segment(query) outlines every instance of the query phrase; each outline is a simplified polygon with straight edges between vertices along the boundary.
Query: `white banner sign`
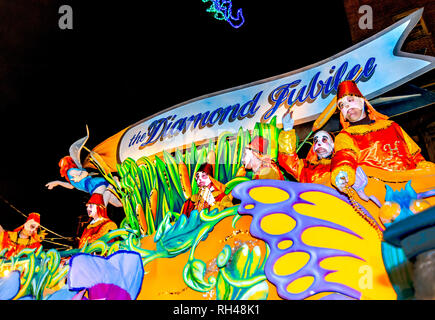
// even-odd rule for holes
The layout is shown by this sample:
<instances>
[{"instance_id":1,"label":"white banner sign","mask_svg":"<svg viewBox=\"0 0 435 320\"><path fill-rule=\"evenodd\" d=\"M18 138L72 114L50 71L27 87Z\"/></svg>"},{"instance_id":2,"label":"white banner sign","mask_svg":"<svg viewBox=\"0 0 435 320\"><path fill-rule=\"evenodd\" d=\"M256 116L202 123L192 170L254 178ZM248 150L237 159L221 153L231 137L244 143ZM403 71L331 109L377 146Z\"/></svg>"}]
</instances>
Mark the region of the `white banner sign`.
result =
<instances>
[{"instance_id":1,"label":"white banner sign","mask_svg":"<svg viewBox=\"0 0 435 320\"><path fill-rule=\"evenodd\" d=\"M269 122L275 115L279 124L282 116L290 105L295 105L293 116L296 124L314 120L325 108L336 94L339 83L345 80L354 78L361 67L362 71L356 79L360 91L369 99L388 91L434 68L434 57L406 53L399 51L406 37L421 17L422 9L412 14L372 37L330 58L315 64L286 74L200 97L165 110L132 126L126 130L118 145L118 163L130 157L136 160L141 157L153 155L165 150L189 146L192 142L207 141L225 131L236 133L239 128L252 129L257 121Z\"/></svg>"}]
</instances>

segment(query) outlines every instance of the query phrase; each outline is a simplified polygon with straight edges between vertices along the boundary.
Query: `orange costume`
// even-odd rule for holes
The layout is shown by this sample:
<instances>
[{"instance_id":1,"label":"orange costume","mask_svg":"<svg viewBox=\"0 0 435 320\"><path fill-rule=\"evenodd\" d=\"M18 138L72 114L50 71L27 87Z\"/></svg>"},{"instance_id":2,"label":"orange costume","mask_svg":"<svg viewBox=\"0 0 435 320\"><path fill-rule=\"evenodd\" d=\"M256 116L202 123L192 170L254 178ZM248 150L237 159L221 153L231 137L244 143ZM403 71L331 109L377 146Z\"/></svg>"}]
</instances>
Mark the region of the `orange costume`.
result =
<instances>
[{"instance_id":1,"label":"orange costume","mask_svg":"<svg viewBox=\"0 0 435 320\"><path fill-rule=\"evenodd\" d=\"M5 253L5 257L8 258L17 254L22 250L26 248L33 249L38 249L41 245L42 240L36 232L31 236L27 238L20 238L20 232L24 229L24 225L23 225L12 231L4 231L0 233L0 251L7 249ZM39 224L40 224L40 215L37 213L31 213L28 217L26 223L31 220L33 220Z\"/></svg>"},{"instance_id":2,"label":"orange costume","mask_svg":"<svg viewBox=\"0 0 435 320\"><path fill-rule=\"evenodd\" d=\"M351 185L355 182L355 171L358 165L364 165L390 171L402 171L419 168L434 166L434 164L425 160L420 153L421 149L418 146L398 124L388 119L388 117L377 112L363 96L353 81L345 81L340 84L337 94L337 100L348 95L359 97L365 100L365 110L369 119L364 119L360 122L351 123L346 120L341 112L340 115L340 121L343 128L336 137L335 142L335 153L332 160L331 167L331 183L336 186L336 177L340 171L346 172L349 180L348 184Z\"/></svg>"},{"instance_id":3,"label":"orange costume","mask_svg":"<svg viewBox=\"0 0 435 320\"><path fill-rule=\"evenodd\" d=\"M79 241L79 248L85 247L86 241L88 244L97 240L103 236L110 231L117 229L117 225L113 221L108 218L107 213L107 209L104 205L104 201L101 194L94 193L90 198L87 205L94 204L97 206L98 218L93 220L84 230L81 237Z\"/></svg>"},{"instance_id":4,"label":"orange costume","mask_svg":"<svg viewBox=\"0 0 435 320\"><path fill-rule=\"evenodd\" d=\"M296 134L294 129L287 131L281 130L278 140L279 148L278 160L280 165L298 181L305 183L321 183L321 181L328 181L331 164L331 159L325 158L319 159L312 146L307 155L306 159L299 159L295 149L296 149Z\"/></svg>"},{"instance_id":5,"label":"orange costume","mask_svg":"<svg viewBox=\"0 0 435 320\"><path fill-rule=\"evenodd\" d=\"M266 154L268 144L268 140L262 137L258 136L253 139L251 143L246 146L247 149L250 149L261 162L260 166L253 172L253 180L260 179L269 179L284 180L284 177L278 166L274 160L270 156Z\"/></svg>"},{"instance_id":6,"label":"orange costume","mask_svg":"<svg viewBox=\"0 0 435 320\"><path fill-rule=\"evenodd\" d=\"M262 159L262 163L260 169L255 172L254 172L253 180L260 179L269 179L284 180L284 177L276 163L268 156L264 156Z\"/></svg>"}]
</instances>

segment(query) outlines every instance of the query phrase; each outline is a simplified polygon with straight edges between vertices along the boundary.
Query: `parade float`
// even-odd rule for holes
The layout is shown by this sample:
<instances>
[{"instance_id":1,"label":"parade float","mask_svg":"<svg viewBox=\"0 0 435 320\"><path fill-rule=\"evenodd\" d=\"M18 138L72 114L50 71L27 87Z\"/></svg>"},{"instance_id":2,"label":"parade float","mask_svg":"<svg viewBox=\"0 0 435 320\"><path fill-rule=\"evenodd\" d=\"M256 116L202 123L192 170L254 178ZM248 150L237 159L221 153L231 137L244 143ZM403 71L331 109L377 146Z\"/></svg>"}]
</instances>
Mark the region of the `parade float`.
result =
<instances>
[{"instance_id":1,"label":"parade float","mask_svg":"<svg viewBox=\"0 0 435 320\"><path fill-rule=\"evenodd\" d=\"M92 148L86 145L89 132L71 145L69 151L78 175L92 170L105 182L82 187L91 198L101 186L114 197L113 202L88 202L102 207L119 202L126 216L119 226L107 230L96 238L83 238L79 248L61 251L42 247L26 248L9 257L3 248L0 263L0 299L68 300L73 299L249 300L282 299L410 299L414 297L411 262L396 233L393 241L384 241L384 231L410 217L427 214L435 204L435 166L417 167L407 170L386 170L365 164L359 166L357 184L341 193L331 182L330 174L314 183L299 182L277 165L280 152L279 137L283 129L283 118L291 109L295 128L308 124L312 127L296 140L294 147L298 152L308 145L312 134L322 128L337 112L337 93L340 83L351 80L357 83L367 102L434 68L433 57L400 52L400 46L421 15L421 9L376 35L326 60L296 71L201 97L182 103L132 125ZM274 175L260 175L255 168L248 166L244 158L252 150L260 152L262 161ZM393 156L399 145L384 145L384 154ZM76 178L65 175L73 186ZM207 183L203 184L200 173L204 172ZM87 155L82 164L81 156L85 151Z\"/></svg>"}]
</instances>

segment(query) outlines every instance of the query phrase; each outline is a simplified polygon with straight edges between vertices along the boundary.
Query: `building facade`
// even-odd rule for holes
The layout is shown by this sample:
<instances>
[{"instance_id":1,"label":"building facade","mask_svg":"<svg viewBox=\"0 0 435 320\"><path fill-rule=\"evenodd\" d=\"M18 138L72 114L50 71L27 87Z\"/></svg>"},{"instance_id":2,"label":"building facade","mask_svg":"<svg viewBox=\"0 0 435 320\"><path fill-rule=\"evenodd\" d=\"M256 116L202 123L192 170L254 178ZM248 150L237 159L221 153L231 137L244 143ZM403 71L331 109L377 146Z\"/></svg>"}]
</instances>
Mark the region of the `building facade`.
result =
<instances>
[{"instance_id":1,"label":"building facade","mask_svg":"<svg viewBox=\"0 0 435 320\"><path fill-rule=\"evenodd\" d=\"M368 38L390 26L399 20L419 9L424 8L421 19L409 34L402 46L401 51L431 56L435 56L435 2L428 0L384 0L380 1L370 0L344 0L343 2L351 36L352 42L356 44ZM396 121L406 130L422 149L422 154L429 160L435 163L435 72L433 70L390 92L386 92L383 96L388 97L400 96L404 92L417 95L425 96L426 102L415 106L414 110L408 111L409 105L415 103L414 99L408 102L408 108L403 108L403 102L391 105L390 109L394 110L392 119Z\"/></svg>"}]
</instances>

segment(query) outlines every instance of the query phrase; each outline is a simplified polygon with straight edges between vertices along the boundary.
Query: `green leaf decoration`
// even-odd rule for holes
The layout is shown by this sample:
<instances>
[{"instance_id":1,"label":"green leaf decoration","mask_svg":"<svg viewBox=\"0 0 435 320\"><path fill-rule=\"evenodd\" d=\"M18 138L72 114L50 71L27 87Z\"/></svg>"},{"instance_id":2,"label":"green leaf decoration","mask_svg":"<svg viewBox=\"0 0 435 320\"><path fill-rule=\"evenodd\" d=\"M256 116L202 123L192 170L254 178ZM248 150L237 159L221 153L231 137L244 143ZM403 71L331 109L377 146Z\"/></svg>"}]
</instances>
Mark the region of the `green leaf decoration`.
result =
<instances>
[{"instance_id":1,"label":"green leaf decoration","mask_svg":"<svg viewBox=\"0 0 435 320\"><path fill-rule=\"evenodd\" d=\"M174 210L174 200L172 195L173 193L171 184L169 180L169 174L166 168L165 164L160 158L156 156L155 159L156 167L157 171L158 183L159 188L158 189L159 195L161 195L165 194L166 196L170 210Z\"/></svg>"},{"instance_id":2,"label":"green leaf decoration","mask_svg":"<svg viewBox=\"0 0 435 320\"><path fill-rule=\"evenodd\" d=\"M254 247L250 252L248 245L244 244L231 256L231 249L227 244L217 258L217 264L219 271L217 278L216 293L217 300L232 300L267 299L269 290L264 272L264 263L261 265L261 252L258 246Z\"/></svg>"},{"instance_id":3,"label":"green leaf decoration","mask_svg":"<svg viewBox=\"0 0 435 320\"><path fill-rule=\"evenodd\" d=\"M225 165L227 164L227 160L229 151L227 150L228 146L227 143L227 139L233 135L229 132L224 132L218 137L216 151L215 175L215 179L222 182L222 179L225 179Z\"/></svg>"},{"instance_id":4,"label":"green leaf decoration","mask_svg":"<svg viewBox=\"0 0 435 320\"><path fill-rule=\"evenodd\" d=\"M229 194L235 186L236 186L241 183L248 181L252 180L251 179L247 177L237 177L235 178L234 178L227 183L225 185L226 189L225 190L225 194Z\"/></svg>"},{"instance_id":5,"label":"green leaf decoration","mask_svg":"<svg viewBox=\"0 0 435 320\"><path fill-rule=\"evenodd\" d=\"M182 162L184 162L182 153L181 152L178 148L175 152L175 157L177 165L178 164Z\"/></svg>"},{"instance_id":6,"label":"green leaf decoration","mask_svg":"<svg viewBox=\"0 0 435 320\"><path fill-rule=\"evenodd\" d=\"M214 151L215 160L215 179L225 184L225 193L229 195L235 186L252 178L252 172L248 171L246 177L234 177L240 167L244 149L251 140L251 136L264 135L270 142L270 155L274 158L279 131L276 127L276 116L268 124L257 123L252 132L239 128L238 133L223 132L216 140L210 139L206 145L198 146L193 143L188 150L176 150L172 155L164 150L162 158L155 156L153 160L145 156L138 159L127 158L120 164L116 165L119 183L109 174L97 166L105 179L113 185L123 205L125 216L121 223L120 229L114 230L92 243L87 243L83 248L63 251L36 249L26 249L9 260L4 258L5 250L0 251L0 267L7 265L9 269L16 268L22 272L22 286L16 298L29 294L39 300L48 298L43 295L46 288L52 288L66 278L69 265L60 266L61 259L81 252L105 256L120 250L134 251L140 253L144 265L155 259L173 257L190 250L189 257L183 272L183 279L190 288L202 292L207 292L215 288L218 299L260 299L267 298L268 288L264 273L265 257L262 262L260 249L256 247L250 251L246 245L236 248L225 247L216 259L219 270L217 277L205 278L207 269L204 262L195 258L195 249L222 219L233 216L233 228L240 216L237 212L238 205L221 211L215 210L192 211L189 218L179 212L185 200L178 170L178 164L185 162L192 184L192 192L197 192L196 182L193 178L200 165L206 161L210 151ZM153 235L157 250L147 250L140 247L141 239ZM143 209L147 230L141 234L141 228L135 212L139 205ZM157 192L157 210L154 217L151 211L150 197L152 192Z\"/></svg>"},{"instance_id":7,"label":"green leaf decoration","mask_svg":"<svg viewBox=\"0 0 435 320\"><path fill-rule=\"evenodd\" d=\"M159 227L154 239L158 251L166 251L169 256L174 256L187 251L191 247L195 240L202 224L198 210L193 210L188 219L185 215L181 215L176 222L172 226L169 222L169 216L165 218L161 225Z\"/></svg>"},{"instance_id":8,"label":"green leaf decoration","mask_svg":"<svg viewBox=\"0 0 435 320\"><path fill-rule=\"evenodd\" d=\"M242 156L243 156L244 149L246 145L244 140L245 136L242 127L240 127L238 131L235 143L233 152L232 167L231 175L228 180L230 180L234 178L237 172L241 165Z\"/></svg>"},{"instance_id":9,"label":"green leaf decoration","mask_svg":"<svg viewBox=\"0 0 435 320\"><path fill-rule=\"evenodd\" d=\"M184 268L183 273L183 277L187 285L191 288L197 291L202 292L206 292L210 291L214 287L216 283L216 279L211 276L207 279L204 279L206 270L206 266L204 262L200 260L192 260L187 263Z\"/></svg>"},{"instance_id":10,"label":"green leaf decoration","mask_svg":"<svg viewBox=\"0 0 435 320\"><path fill-rule=\"evenodd\" d=\"M175 187L176 193L171 196L176 196L180 197L183 201L184 202L186 200L183 193L178 170L178 165L177 165L175 160L168 152L164 151L163 152L163 153L166 165L167 171L169 174L169 182Z\"/></svg>"}]
</instances>

